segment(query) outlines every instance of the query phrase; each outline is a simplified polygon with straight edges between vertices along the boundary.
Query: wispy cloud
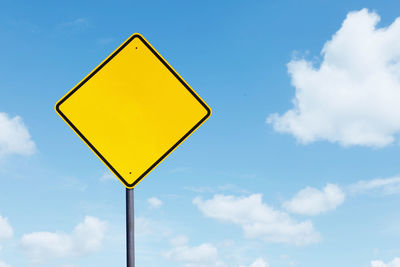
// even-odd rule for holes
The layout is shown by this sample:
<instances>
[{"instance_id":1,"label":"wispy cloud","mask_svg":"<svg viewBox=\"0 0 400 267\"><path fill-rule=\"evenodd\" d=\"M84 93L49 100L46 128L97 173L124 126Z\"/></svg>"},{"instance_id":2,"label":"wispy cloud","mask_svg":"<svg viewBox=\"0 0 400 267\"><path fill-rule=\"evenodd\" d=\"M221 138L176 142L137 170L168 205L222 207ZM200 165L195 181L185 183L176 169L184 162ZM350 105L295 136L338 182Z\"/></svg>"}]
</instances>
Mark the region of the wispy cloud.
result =
<instances>
[{"instance_id":1,"label":"wispy cloud","mask_svg":"<svg viewBox=\"0 0 400 267\"><path fill-rule=\"evenodd\" d=\"M60 185L60 188L72 190L75 190L81 192L85 192L88 186L87 184L82 181L82 179L80 179L73 177L62 177L64 178L60 178L60 179L57 183L61 184Z\"/></svg>"},{"instance_id":2,"label":"wispy cloud","mask_svg":"<svg viewBox=\"0 0 400 267\"><path fill-rule=\"evenodd\" d=\"M162 206L163 202L159 199L155 197L152 197L147 200L147 201L149 204L151 208L160 208Z\"/></svg>"},{"instance_id":3,"label":"wispy cloud","mask_svg":"<svg viewBox=\"0 0 400 267\"><path fill-rule=\"evenodd\" d=\"M191 168L189 167L177 167L175 168L170 170L169 172L173 174L182 173L186 173L190 172Z\"/></svg>"},{"instance_id":4,"label":"wispy cloud","mask_svg":"<svg viewBox=\"0 0 400 267\"><path fill-rule=\"evenodd\" d=\"M212 187L210 186L185 186L184 189L190 191L197 193L221 193L226 192L239 193L246 194L250 193L249 191L238 186L233 184L228 184L224 185Z\"/></svg>"},{"instance_id":5,"label":"wispy cloud","mask_svg":"<svg viewBox=\"0 0 400 267\"><path fill-rule=\"evenodd\" d=\"M97 43L101 45L106 45L111 43L114 42L115 39L111 37L107 37L109 38L101 38L97 40Z\"/></svg>"},{"instance_id":6,"label":"wispy cloud","mask_svg":"<svg viewBox=\"0 0 400 267\"><path fill-rule=\"evenodd\" d=\"M109 171L105 171L101 177L98 179L102 182L105 182L110 180L114 180L117 179L114 174L113 174Z\"/></svg>"},{"instance_id":7,"label":"wispy cloud","mask_svg":"<svg viewBox=\"0 0 400 267\"><path fill-rule=\"evenodd\" d=\"M396 176L397 177L383 178L378 178L370 180L363 180L351 185L348 187L350 192L353 193L359 193L376 192L380 192L387 195L395 194L400 193L400 177Z\"/></svg>"},{"instance_id":8,"label":"wispy cloud","mask_svg":"<svg viewBox=\"0 0 400 267\"><path fill-rule=\"evenodd\" d=\"M145 240L149 240L150 238L163 239L163 240L168 237L171 236L172 232L171 228L167 226L165 221L161 222L154 220L150 218L143 217L139 217L135 219L135 228L137 233L137 237L142 239Z\"/></svg>"},{"instance_id":9,"label":"wispy cloud","mask_svg":"<svg viewBox=\"0 0 400 267\"><path fill-rule=\"evenodd\" d=\"M88 28L90 25L88 18L82 17L81 18L77 18L73 20L65 22L62 23L58 25L58 28L61 29L81 30Z\"/></svg>"}]
</instances>

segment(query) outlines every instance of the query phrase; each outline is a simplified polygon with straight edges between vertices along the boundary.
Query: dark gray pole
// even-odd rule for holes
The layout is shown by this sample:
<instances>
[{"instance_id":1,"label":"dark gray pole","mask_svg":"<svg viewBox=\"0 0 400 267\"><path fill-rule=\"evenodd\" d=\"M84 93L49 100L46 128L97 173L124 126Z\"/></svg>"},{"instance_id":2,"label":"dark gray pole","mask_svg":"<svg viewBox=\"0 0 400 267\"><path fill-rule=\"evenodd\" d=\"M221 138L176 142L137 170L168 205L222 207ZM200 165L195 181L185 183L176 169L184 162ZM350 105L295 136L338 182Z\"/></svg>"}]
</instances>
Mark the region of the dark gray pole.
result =
<instances>
[{"instance_id":1,"label":"dark gray pole","mask_svg":"<svg viewBox=\"0 0 400 267\"><path fill-rule=\"evenodd\" d=\"M135 265L135 258L134 237L134 189L126 189L126 227L127 249L127 267L134 267Z\"/></svg>"}]
</instances>

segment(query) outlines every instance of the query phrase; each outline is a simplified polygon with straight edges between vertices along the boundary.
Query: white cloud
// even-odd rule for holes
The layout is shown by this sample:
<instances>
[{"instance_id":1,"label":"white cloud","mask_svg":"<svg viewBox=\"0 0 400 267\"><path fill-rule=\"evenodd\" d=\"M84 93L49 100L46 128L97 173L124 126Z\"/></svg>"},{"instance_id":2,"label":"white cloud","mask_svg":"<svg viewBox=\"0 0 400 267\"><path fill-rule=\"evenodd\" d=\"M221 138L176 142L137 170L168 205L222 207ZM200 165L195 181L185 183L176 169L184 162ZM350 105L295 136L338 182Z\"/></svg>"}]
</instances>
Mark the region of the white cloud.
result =
<instances>
[{"instance_id":1,"label":"white cloud","mask_svg":"<svg viewBox=\"0 0 400 267\"><path fill-rule=\"evenodd\" d=\"M186 173L190 172L191 168L189 167L177 167L175 168L170 170L169 172L173 174L182 173Z\"/></svg>"},{"instance_id":2,"label":"white cloud","mask_svg":"<svg viewBox=\"0 0 400 267\"><path fill-rule=\"evenodd\" d=\"M381 18L374 12L370 12L366 9L348 14L341 27L324 46L321 53L323 57L320 67L304 59L294 59L288 63L288 71L291 77L292 83L296 90L293 101L294 107L282 115L273 114L268 117L267 122L273 124L274 129L279 132L292 134L302 143L308 143L320 140L326 140L339 143L344 146L357 145L381 147L392 143L400 130L400 58L400 18L396 19L390 26L383 28L375 27Z\"/></svg>"},{"instance_id":3,"label":"white cloud","mask_svg":"<svg viewBox=\"0 0 400 267\"><path fill-rule=\"evenodd\" d=\"M150 206L150 207L154 208L158 208L162 206L163 202L159 199L155 197L152 197L147 200Z\"/></svg>"},{"instance_id":4,"label":"white cloud","mask_svg":"<svg viewBox=\"0 0 400 267\"><path fill-rule=\"evenodd\" d=\"M28 130L24 124L21 117L17 116L12 118L8 116L8 114L0 112L0 157L3 156L16 154L19 155L30 155L34 153L36 149L35 143L31 139L31 137Z\"/></svg>"},{"instance_id":5,"label":"white cloud","mask_svg":"<svg viewBox=\"0 0 400 267\"><path fill-rule=\"evenodd\" d=\"M106 45L111 43L115 41L115 39L111 37L107 37L105 38L101 38L97 40L97 43L101 45Z\"/></svg>"},{"instance_id":6,"label":"white cloud","mask_svg":"<svg viewBox=\"0 0 400 267\"><path fill-rule=\"evenodd\" d=\"M265 259L260 258L256 259L251 265L248 266L250 267L267 267L271 266L264 260ZM241 267L248 267L244 265L243 265L238 266Z\"/></svg>"},{"instance_id":7,"label":"white cloud","mask_svg":"<svg viewBox=\"0 0 400 267\"><path fill-rule=\"evenodd\" d=\"M382 191L383 193L388 195L393 194L400 193L400 177L393 177L389 178L378 178L366 181L360 181L354 184L349 186L351 192L356 193L364 193L370 191Z\"/></svg>"},{"instance_id":8,"label":"white cloud","mask_svg":"<svg viewBox=\"0 0 400 267\"><path fill-rule=\"evenodd\" d=\"M36 232L29 234L27 234L22 237L21 244L24 251L33 263L41 263L54 258L60 258L77 257L89 254L100 250L106 228L106 223L94 217L86 216L84 222L77 225L71 234L44 232Z\"/></svg>"},{"instance_id":9,"label":"white cloud","mask_svg":"<svg viewBox=\"0 0 400 267\"><path fill-rule=\"evenodd\" d=\"M371 267L400 267L400 258L394 258L391 262L387 263L382 262L384 261L376 260L371 262Z\"/></svg>"},{"instance_id":10,"label":"white cloud","mask_svg":"<svg viewBox=\"0 0 400 267\"><path fill-rule=\"evenodd\" d=\"M241 226L247 238L258 238L268 242L279 243L287 243L299 245L304 245L320 241L320 234L314 230L311 221L296 222L287 214L283 212L275 210L262 202L262 194L254 194L247 197L239 197L220 195L215 195L212 199L204 201L198 197L192 201L201 211L205 216L216 219L221 221L233 223Z\"/></svg>"},{"instance_id":11,"label":"white cloud","mask_svg":"<svg viewBox=\"0 0 400 267\"><path fill-rule=\"evenodd\" d=\"M65 28L67 28L75 30L82 30L90 26L89 20L87 18L81 17L83 18L77 18L74 20L63 23L59 25L59 27L60 29Z\"/></svg>"},{"instance_id":12,"label":"white cloud","mask_svg":"<svg viewBox=\"0 0 400 267\"><path fill-rule=\"evenodd\" d=\"M196 262L205 263L216 260L218 255L217 248L211 244L205 243L207 244L202 244L198 246L193 247L183 246L178 246L167 252L164 255L166 258L171 259L178 261L185 262Z\"/></svg>"},{"instance_id":13,"label":"white cloud","mask_svg":"<svg viewBox=\"0 0 400 267\"><path fill-rule=\"evenodd\" d=\"M169 225L167 221L157 221L149 218L143 217L135 217L135 227L136 239L141 242L158 241L160 242L171 236L173 232Z\"/></svg>"},{"instance_id":14,"label":"white cloud","mask_svg":"<svg viewBox=\"0 0 400 267\"><path fill-rule=\"evenodd\" d=\"M175 237L170 240L171 245L176 246L183 246L187 244L188 242L188 237L187 237L183 235L180 235Z\"/></svg>"},{"instance_id":15,"label":"white cloud","mask_svg":"<svg viewBox=\"0 0 400 267\"><path fill-rule=\"evenodd\" d=\"M236 185L230 184L227 184L223 185L210 187L212 186L185 186L184 189L190 191L197 193L220 193L225 192L240 193L245 194L249 193L249 191L240 187Z\"/></svg>"},{"instance_id":16,"label":"white cloud","mask_svg":"<svg viewBox=\"0 0 400 267\"><path fill-rule=\"evenodd\" d=\"M12 266L8 264L1 260L0 261L0 267L10 267Z\"/></svg>"},{"instance_id":17,"label":"white cloud","mask_svg":"<svg viewBox=\"0 0 400 267\"><path fill-rule=\"evenodd\" d=\"M218 259L218 249L214 245L207 243L202 244L198 246L191 247L186 244L188 240L185 236L184 240L179 241L186 241L182 243L176 243L176 238L171 240L171 243L177 245L169 251L161 253L166 259L182 263L184 267L220 267L227 266Z\"/></svg>"},{"instance_id":18,"label":"white cloud","mask_svg":"<svg viewBox=\"0 0 400 267\"><path fill-rule=\"evenodd\" d=\"M114 180L117 179L114 174L109 171L107 171L100 177L100 181L103 182L110 180Z\"/></svg>"},{"instance_id":19,"label":"white cloud","mask_svg":"<svg viewBox=\"0 0 400 267\"><path fill-rule=\"evenodd\" d=\"M334 209L343 203L345 199L345 195L343 191L336 185L331 184L327 184L325 188L322 190L310 187L307 187L298 192L291 200L284 203L283 205L285 209L293 213L301 214L306 215L316 215Z\"/></svg>"},{"instance_id":20,"label":"white cloud","mask_svg":"<svg viewBox=\"0 0 400 267\"><path fill-rule=\"evenodd\" d=\"M260 258L258 259L253 263L249 266L252 267L269 267L269 265L264 259Z\"/></svg>"},{"instance_id":21,"label":"white cloud","mask_svg":"<svg viewBox=\"0 0 400 267\"><path fill-rule=\"evenodd\" d=\"M0 216L0 241L1 241L12 238L13 234L13 230L10 224L9 223L7 218ZM0 267L11 267L11 266L0 259ZM0 251L2 249L1 245L0 247Z\"/></svg>"},{"instance_id":22,"label":"white cloud","mask_svg":"<svg viewBox=\"0 0 400 267\"><path fill-rule=\"evenodd\" d=\"M89 186L85 183L84 183L82 179L79 179L75 177L68 176L66 177L60 177L57 179L57 183L58 181L60 187L66 190L76 190L80 192L85 192L88 187Z\"/></svg>"},{"instance_id":23,"label":"white cloud","mask_svg":"<svg viewBox=\"0 0 400 267\"><path fill-rule=\"evenodd\" d=\"M13 230L10 224L9 223L7 218L0 216L0 241L3 240L11 238L13 235Z\"/></svg>"}]
</instances>

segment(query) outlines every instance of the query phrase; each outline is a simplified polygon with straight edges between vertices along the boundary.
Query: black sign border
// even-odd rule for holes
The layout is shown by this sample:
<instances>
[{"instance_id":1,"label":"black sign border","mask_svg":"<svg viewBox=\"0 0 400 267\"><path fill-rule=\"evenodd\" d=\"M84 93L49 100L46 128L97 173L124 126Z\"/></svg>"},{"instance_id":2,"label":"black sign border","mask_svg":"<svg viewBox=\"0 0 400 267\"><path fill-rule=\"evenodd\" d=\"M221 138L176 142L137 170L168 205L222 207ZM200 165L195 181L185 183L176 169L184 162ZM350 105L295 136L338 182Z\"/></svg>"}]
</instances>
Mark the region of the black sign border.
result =
<instances>
[{"instance_id":1,"label":"black sign border","mask_svg":"<svg viewBox=\"0 0 400 267\"><path fill-rule=\"evenodd\" d=\"M96 154L121 181L127 188L133 188L164 159L208 118L211 116L211 110L205 103L190 87L157 52L140 34L134 34L127 40L103 62L82 81L58 102L55 107L56 111L68 124ZM154 163L130 185L107 160L90 142L77 128L62 112L60 109L60 105L64 102L81 87L90 79L110 61L132 41L136 38L139 38L146 46L163 64L181 83L197 100L206 110L207 114L176 143Z\"/></svg>"}]
</instances>

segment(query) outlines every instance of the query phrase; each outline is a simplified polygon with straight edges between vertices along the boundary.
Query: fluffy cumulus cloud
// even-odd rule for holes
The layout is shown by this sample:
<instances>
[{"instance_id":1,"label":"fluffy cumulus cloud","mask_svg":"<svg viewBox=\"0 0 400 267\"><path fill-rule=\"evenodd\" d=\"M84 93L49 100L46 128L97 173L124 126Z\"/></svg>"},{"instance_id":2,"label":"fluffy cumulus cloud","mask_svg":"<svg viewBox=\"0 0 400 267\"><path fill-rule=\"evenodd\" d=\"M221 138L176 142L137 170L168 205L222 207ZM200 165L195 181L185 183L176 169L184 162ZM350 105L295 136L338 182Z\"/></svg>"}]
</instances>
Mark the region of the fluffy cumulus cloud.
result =
<instances>
[{"instance_id":1,"label":"fluffy cumulus cloud","mask_svg":"<svg viewBox=\"0 0 400 267\"><path fill-rule=\"evenodd\" d=\"M341 27L323 47L322 52L322 61L318 67L310 61L303 59L293 59L288 65L288 71L296 91L293 101L294 107L281 115L273 114L268 117L267 122L272 124L275 130L279 132L292 134L302 143L308 143L320 140L326 140L339 143L344 146L357 145L380 147L393 143L400 129L400 56L400 18L396 19L389 27L376 28L380 19L379 15L366 9L348 14Z\"/></svg>"},{"instance_id":2,"label":"fluffy cumulus cloud","mask_svg":"<svg viewBox=\"0 0 400 267\"><path fill-rule=\"evenodd\" d=\"M390 262L386 263L382 261L378 260L372 261L371 263L371 267L400 267L400 258L395 258Z\"/></svg>"},{"instance_id":3,"label":"fluffy cumulus cloud","mask_svg":"<svg viewBox=\"0 0 400 267\"><path fill-rule=\"evenodd\" d=\"M33 263L41 263L54 258L58 258L77 257L98 251L101 247L106 229L106 223L94 217L86 216L84 222L77 225L71 234L46 232L36 232L24 235L21 241L21 245L24 251Z\"/></svg>"},{"instance_id":4,"label":"fluffy cumulus cloud","mask_svg":"<svg viewBox=\"0 0 400 267\"><path fill-rule=\"evenodd\" d=\"M172 239L170 244L176 245L170 250L161 254L166 258L170 260L182 263L186 267L225 267L226 265L218 259L218 249L213 245L209 243L205 243L198 246L194 246L192 247L187 244L188 240L186 236L179 236Z\"/></svg>"},{"instance_id":5,"label":"fluffy cumulus cloud","mask_svg":"<svg viewBox=\"0 0 400 267\"><path fill-rule=\"evenodd\" d=\"M200 197L195 198L193 202L205 216L216 219L221 221L233 223L241 226L247 238L258 238L267 242L280 243L284 243L300 245L304 245L320 241L320 234L314 230L312 223L310 221L296 222L286 212L278 211L263 203L261 194L254 194L247 197L240 197L221 195L216 195L211 199L203 201Z\"/></svg>"},{"instance_id":6,"label":"fluffy cumulus cloud","mask_svg":"<svg viewBox=\"0 0 400 267\"><path fill-rule=\"evenodd\" d=\"M311 187L307 187L298 192L291 200L284 203L283 205L285 209L291 212L299 214L308 215L316 215L334 209L343 203L345 199L345 195L343 191L336 185L328 184L321 190Z\"/></svg>"},{"instance_id":7,"label":"fluffy cumulus cloud","mask_svg":"<svg viewBox=\"0 0 400 267\"><path fill-rule=\"evenodd\" d=\"M152 197L147 200L149 205L150 205L150 207L154 208L158 208L162 206L163 202L159 199L155 197Z\"/></svg>"},{"instance_id":8,"label":"fluffy cumulus cloud","mask_svg":"<svg viewBox=\"0 0 400 267\"><path fill-rule=\"evenodd\" d=\"M24 124L21 117L17 116L11 118L8 114L0 112L0 157L3 156L15 154L24 155L32 155L35 151L35 144L32 140L28 130Z\"/></svg>"},{"instance_id":9,"label":"fluffy cumulus cloud","mask_svg":"<svg viewBox=\"0 0 400 267\"><path fill-rule=\"evenodd\" d=\"M354 184L349 187L351 192L356 193L377 192L381 192L384 194L389 195L393 194L400 193L400 177L392 177L388 178L378 178L370 180L364 181L360 181Z\"/></svg>"}]
</instances>

